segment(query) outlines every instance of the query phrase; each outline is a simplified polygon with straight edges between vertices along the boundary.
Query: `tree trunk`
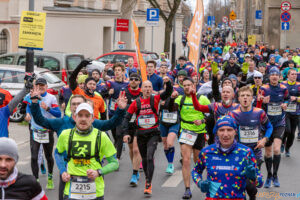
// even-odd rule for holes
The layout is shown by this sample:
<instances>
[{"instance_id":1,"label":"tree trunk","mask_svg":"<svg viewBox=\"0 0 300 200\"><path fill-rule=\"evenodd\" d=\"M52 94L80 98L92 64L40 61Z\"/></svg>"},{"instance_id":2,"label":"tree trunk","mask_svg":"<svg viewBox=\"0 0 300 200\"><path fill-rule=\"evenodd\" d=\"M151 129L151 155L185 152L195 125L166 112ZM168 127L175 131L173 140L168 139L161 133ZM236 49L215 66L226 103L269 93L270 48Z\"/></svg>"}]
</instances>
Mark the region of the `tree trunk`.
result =
<instances>
[{"instance_id":1,"label":"tree trunk","mask_svg":"<svg viewBox=\"0 0 300 200\"><path fill-rule=\"evenodd\" d=\"M172 25L172 21L174 20L169 20L165 22L165 34L164 39L165 37L164 42L165 40L164 45L164 52L168 52L170 56L170 49L171 41Z\"/></svg>"}]
</instances>

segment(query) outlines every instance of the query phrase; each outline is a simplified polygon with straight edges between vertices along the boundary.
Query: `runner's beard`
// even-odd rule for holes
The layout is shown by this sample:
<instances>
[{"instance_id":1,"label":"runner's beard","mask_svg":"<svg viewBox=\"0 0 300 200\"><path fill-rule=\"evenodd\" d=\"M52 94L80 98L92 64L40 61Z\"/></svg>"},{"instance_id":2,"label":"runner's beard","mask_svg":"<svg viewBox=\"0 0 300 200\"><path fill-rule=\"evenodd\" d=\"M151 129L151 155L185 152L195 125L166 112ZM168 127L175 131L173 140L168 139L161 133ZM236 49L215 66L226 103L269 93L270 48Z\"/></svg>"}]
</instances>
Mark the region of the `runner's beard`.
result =
<instances>
[{"instance_id":1,"label":"runner's beard","mask_svg":"<svg viewBox=\"0 0 300 200\"><path fill-rule=\"evenodd\" d=\"M229 105L231 104L231 100L226 100L222 102L224 103L222 104Z\"/></svg>"}]
</instances>

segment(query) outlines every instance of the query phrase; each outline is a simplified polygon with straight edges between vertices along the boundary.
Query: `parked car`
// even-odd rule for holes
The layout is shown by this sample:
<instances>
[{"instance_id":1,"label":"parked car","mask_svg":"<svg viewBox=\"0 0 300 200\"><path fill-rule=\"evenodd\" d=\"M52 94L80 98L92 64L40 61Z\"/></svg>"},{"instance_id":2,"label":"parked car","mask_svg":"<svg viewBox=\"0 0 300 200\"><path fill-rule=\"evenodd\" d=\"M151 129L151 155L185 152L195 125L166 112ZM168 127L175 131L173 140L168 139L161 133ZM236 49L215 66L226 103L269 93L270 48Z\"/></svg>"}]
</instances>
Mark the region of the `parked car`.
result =
<instances>
[{"instance_id":1,"label":"parked car","mask_svg":"<svg viewBox=\"0 0 300 200\"><path fill-rule=\"evenodd\" d=\"M105 64L109 62L113 64L119 62L124 62L126 65L129 57L133 57L134 61L134 66L137 67L138 65L138 60L136 54L136 50L128 50L124 49L126 50L115 50L109 53L104 54L96 58L96 60L101 62L105 63ZM143 51L141 51L144 61L146 62L149 60L156 60L159 58L157 54L153 52Z\"/></svg>"},{"instance_id":2,"label":"parked car","mask_svg":"<svg viewBox=\"0 0 300 200\"><path fill-rule=\"evenodd\" d=\"M23 66L19 66L13 65L9 66L0 64L0 87L10 92L12 96L15 96L24 86L24 82L25 70ZM54 95L56 95L57 99L58 99L59 90L65 85L60 79L51 72L48 70L41 68L39 68L35 67L34 71L37 76L38 77L42 77L46 79L48 84L48 92ZM14 122L19 122L23 120L25 116L19 112L22 104L21 103L17 106L17 110L12 116L11 114L10 120Z\"/></svg>"},{"instance_id":3,"label":"parked car","mask_svg":"<svg viewBox=\"0 0 300 200\"><path fill-rule=\"evenodd\" d=\"M43 68L51 71L60 78L63 82L67 83L68 77L71 73L84 58L85 57L81 54L77 53L71 53L53 52L39 51L35 51L34 54L34 65L40 68ZM18 52L16 53L11 53L0 55L0 64L19 65L25 66L26 64L26 57L25 52Z\"/></svg>"}]
</instances>

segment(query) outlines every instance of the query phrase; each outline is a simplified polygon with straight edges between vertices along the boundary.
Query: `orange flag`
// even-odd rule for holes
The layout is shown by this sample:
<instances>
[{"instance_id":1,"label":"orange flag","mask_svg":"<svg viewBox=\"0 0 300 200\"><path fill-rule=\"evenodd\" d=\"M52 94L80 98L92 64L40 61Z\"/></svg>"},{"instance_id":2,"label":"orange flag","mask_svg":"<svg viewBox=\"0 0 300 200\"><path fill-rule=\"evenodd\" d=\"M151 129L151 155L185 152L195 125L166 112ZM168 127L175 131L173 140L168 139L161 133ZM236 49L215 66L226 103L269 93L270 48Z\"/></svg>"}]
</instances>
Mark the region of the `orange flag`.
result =
<instances>
[{"instance_id":1,"label":"orange flag","mask_svg":"<svg viewBox=\"0 0 300 200\"><path fill-rule=\"evenodd\" d=\"M142 55L140 51L140 47L138 39L139 39L139 31L137 26L136 25L135 21L132 19L133 28L134 30L135 46L138 60L138 64L140 68L142 79L142 81L146 81L147 80L146 65Z\"/></svg>"},{"instance_id":2,"label":"orange flag","mask_svg":"<svg viewBox=\"0 0 300 200\"><path fill-rule=\"evenodd\" d=\"M200 49L200 44L202 35L202 31L204 16L204 12L203 1L201 0L197 0L197 3L195 13L193 17L192 22L190 26L187 38L189 47L189 60L195 66L196 72L197 70L197 66L199 57Z\"/></svg>"}]
</instances>

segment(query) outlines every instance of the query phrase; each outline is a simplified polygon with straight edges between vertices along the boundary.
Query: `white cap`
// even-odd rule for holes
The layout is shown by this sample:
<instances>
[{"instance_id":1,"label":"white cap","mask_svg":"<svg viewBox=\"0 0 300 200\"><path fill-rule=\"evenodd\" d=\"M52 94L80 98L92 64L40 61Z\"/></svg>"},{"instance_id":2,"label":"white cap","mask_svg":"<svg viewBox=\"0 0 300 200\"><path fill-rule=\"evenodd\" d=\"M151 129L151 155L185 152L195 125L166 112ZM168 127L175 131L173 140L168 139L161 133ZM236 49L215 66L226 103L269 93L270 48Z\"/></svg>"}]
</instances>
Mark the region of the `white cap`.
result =
<instances>
[{"instance_id":1,"label":"white cap","mask_svg":"<svg viewBox=\"0 0 300 200\"><path fill-rule=\"evenodd\" d=\"M259 77L263 79L263 74L260 72L255 70L254 73L253 77Z\"/></svg>"},{"instance_id":2,"label":"white cap","mask_svg":"<svg viewBox=\"0 0 300 200\"><path fill-rule=\"evenodd\" d=\"M93 108L87 103L81 103L77 108L75 114L77 115L80 111L85 110L89 112L89 113L93 115Z\"/></svg>"}]
</instances>

